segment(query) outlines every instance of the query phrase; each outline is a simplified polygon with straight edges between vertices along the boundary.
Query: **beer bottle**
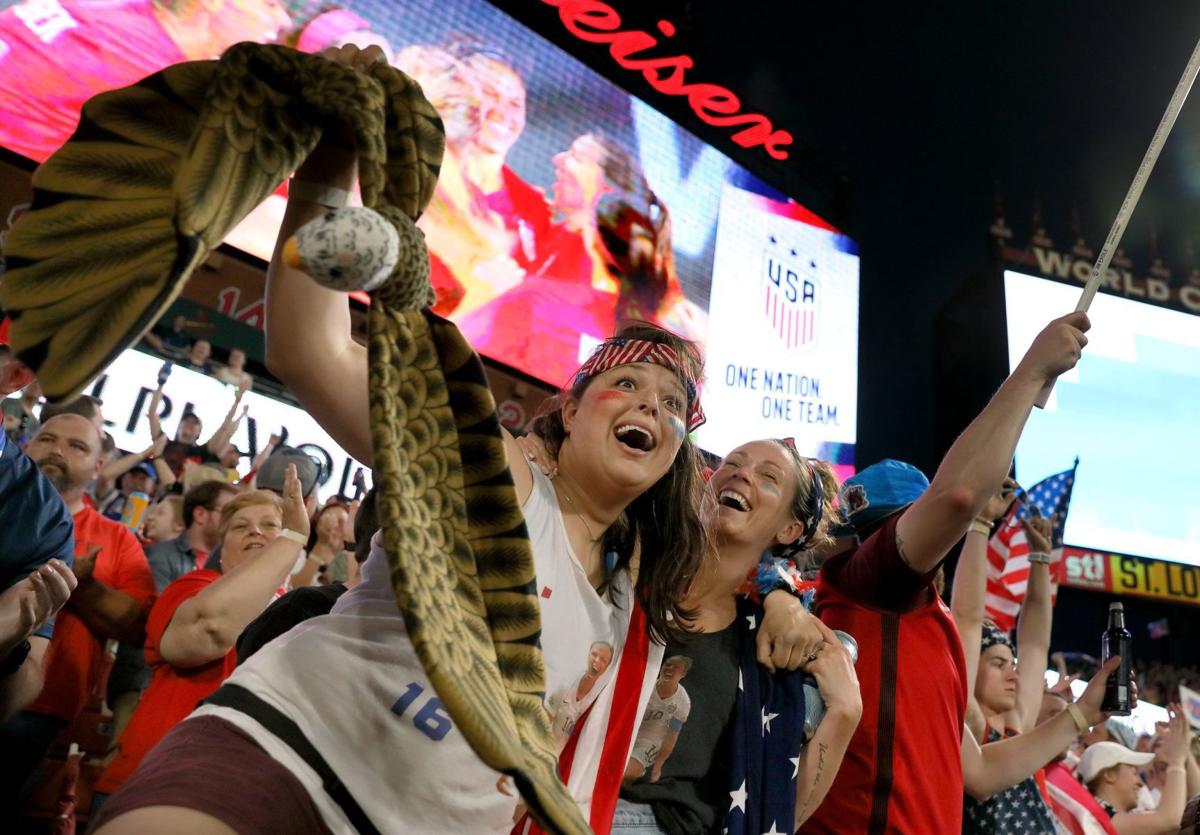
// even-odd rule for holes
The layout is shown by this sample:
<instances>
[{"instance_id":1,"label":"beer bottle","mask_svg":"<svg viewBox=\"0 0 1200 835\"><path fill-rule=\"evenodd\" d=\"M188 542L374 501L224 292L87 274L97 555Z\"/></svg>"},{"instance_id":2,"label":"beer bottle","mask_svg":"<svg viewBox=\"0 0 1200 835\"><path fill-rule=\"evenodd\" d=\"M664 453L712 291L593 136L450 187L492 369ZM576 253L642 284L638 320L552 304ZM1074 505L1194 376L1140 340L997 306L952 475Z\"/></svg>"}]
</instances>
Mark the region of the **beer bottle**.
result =
<instances>
[{"instance_id":1,"label":"beer bottle","mask_svg":"<svg viewBox=\"0 0 1200 835\"><path fill-rule=\"evenodd\" d=\"M1125 626L1123 604L1119 602L1110 603L1108 625L1102 637L1101 664L1107 662L1110 657L1118 654L1121 658L1120 665L1110 676L1107 682L1101 709L1111 714L1124 716L1131 714L1131 695L1132 637L1130 632Z\"/></svg>"}]
</instances>

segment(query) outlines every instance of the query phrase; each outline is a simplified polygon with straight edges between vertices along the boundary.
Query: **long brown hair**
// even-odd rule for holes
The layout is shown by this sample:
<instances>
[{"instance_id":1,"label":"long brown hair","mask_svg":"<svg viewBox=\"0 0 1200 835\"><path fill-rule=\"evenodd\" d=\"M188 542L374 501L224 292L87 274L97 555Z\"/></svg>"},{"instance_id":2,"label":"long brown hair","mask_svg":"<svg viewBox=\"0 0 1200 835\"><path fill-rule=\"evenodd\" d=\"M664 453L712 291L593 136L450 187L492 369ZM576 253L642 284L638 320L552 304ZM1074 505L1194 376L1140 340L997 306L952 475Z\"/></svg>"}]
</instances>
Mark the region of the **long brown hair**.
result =
<instances>
[{"instance_id":1,"label":"long brown hair","mask_svg":"<svg viewBox=\"0 0 1200 835\"><path fill-rule=\"evenodd\" d=\"M686 436L668 472L627 506L620 517L600 537L603 553L616 552L617 558L613 572L629 567L636 550L640 555L635 594L647 617L651 639L662 643L682 637L694 613L680 604L710 549L709 538L698 513L703 486L700 457L692 441ZM582 380L544 402L531 427L556 457L567 435L562 420L562 407L571 399L579 400L594 377ZM703 362L696 344L649 323L635 322L622 327L616 336L671 346L696 380L701 378Z\"/></svg>"}]
</instances>

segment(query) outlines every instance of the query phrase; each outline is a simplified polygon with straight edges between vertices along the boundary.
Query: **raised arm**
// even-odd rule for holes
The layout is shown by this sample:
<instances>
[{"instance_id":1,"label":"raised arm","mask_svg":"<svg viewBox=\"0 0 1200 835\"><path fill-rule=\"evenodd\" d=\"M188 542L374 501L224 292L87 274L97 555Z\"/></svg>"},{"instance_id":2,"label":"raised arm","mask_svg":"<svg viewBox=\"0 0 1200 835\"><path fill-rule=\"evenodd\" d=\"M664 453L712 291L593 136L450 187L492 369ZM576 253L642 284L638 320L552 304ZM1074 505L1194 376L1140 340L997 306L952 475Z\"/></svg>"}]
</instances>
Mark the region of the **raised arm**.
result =
<instances>
[{"instance_id":1,"label":"raised arm","mask_svg":"<svg viewBox=\"0 0 1200 835\"><path fill-rule=\"evenodd\" d=\"M155 460L165 449L168 440L165 435L157 435L151 445L139 453L131 453L112 460L101 469L98 477L109 482L115 482L141 462L149 460ZM174 483L174 475L168 483Z\"/></svg>"},{"instance_id":2,"label":"raised arm","mask_svg":"<svg viewBox=\"0 0 1200 835\"><path fill-rule=\"evenodd\" d=\"M1076 312L1051 322L1036 338L1019 365L1001 386L988 405L957 439L945 456L927 491L901 517L896 529L896 538L903 556L915 573L926 574L934 570L980 512L1008 472L1016 445L1037 396L1044 385L1075 366L1087 341L1084 333L1090 326L1086 314Z\"/></svg>"},{"instance_id":3,"label":"raised arm","mask_svg":"<svg viewBox=\"0 0 1200 835\"><path fill-rule=\"evenodd\" d=\"M803 749L798 765L796 811L794 831L800 828L822 803L840 767L848 746L861 718L862 708L860 689L853 663L848 652L834 633L820 621L814 618L827 643L815 660L808 665L807 671L814 675L827 710L813 737Z\"/></svg>"},{"instance_id":4,"label":"raised arm","mask_svg":"<svg viewBox=\"0 0 1200 835\"><path fill-rule=\"evenodd\" d=\"M281 441L281 436L277 434L272 434L267 443L254 458L251 464L251 473L256 474L261 467L274 451Z\"/></svg>"},{"instance_id":5,"label":"raised arm","mask_svg":"<svg viewBox=\"0 0 1200 835\"><path fill-rule=\"evenodd\" d=\"M976 677L979 663L982 626L985 608L987 571L987 545L991 527L995 520L1005 515L1015 498L1016 482L1009 477L999 492L993 495L975 522L967 532L952 581L951 610L960 634L966 663L966 680L972 690Z\"/></svg>"},{"instance_id":6,"label":"raised arm","mask_svg":"<svg viewBox=\"0 0 1200 835\"><path fill-rule=\"evenodd\" d=\"M1049 558L1052 545L1053 520L1041 518L1034 507L1035 516L1025 521L1024 526L1030 549L1030 562L1026 593L1019 617L1017 636L1018 680L1017 705L1017 729L1023 733L1035 727L1045 687L1045 673L1047 668L1053 612L1052 608Z\"/></svg>"},{"instance_id":7,"label":"raised arm","mask_svg":"<svg viewBox=\"0 0 1200 835\"><path fill-rule=\"evenodd\" d=\"M327 207L292 196L289 200L268 271L266 299L266 362L272 373L285 383L315 419L354 458L370 467L373 459L369 420L367 351L352 339L348 295L322 287L303 273L287 266L283 259L283 245L302 225L328 211ZM356 151L333 137L325 137L297 172L293 179L351 192L357 178ZM382 50L374 46L360 52L349 46L336 51L335 59L363 70L378 60L386 60Z\"/></svg>"},{"instance_id":8,"label":"raised arm","mask_svg":"<svg viewBox=\"0 0 1200 835\"><path fill-rule=\"evenodd\" d=\"M163 395L163 384L159 385L152 394L147 413L152 439L157 439L164 434L162 428L160 414L160 408Z\"/></svg>"},{"instance_id":9,"label":"raised arm","mask_svg":"<svg viewBox=\"0 0 1200 835\"><path fill-rule=\"evenodd\" d=\"M964 733L962 744L962 761L965 792L981 803L997 792L1015 785L1032 775L1064 750L1081 731L1070 711L1065 711L1030 731L1011 738L981 746L970 733ZM1119 664L1119 656L1114 656L1098 672L1075 704L1088 727L1105 720L1106 714L1100 709L1106 680Z\"/></svg>"},{"instance_id":10,"label":"raised arm","mask_svg":"<svg viewBox=\"0 0 1200 835\"><path fill-rule=\"evenodd\" d=\"M221 425L205 445L209 452L219 456L229 444L238 427L248 412L248 406L238 411L245 393L244 389L238 388L234 400Z\"/></svg>"},{"instance_id":11,"label":"raised arm","mask_svg":"<svg viewBox=\"0 0 1200 835\"><path fill-rule=\"evenodd\" d=\"M161 638L159 651L164 660L175 667L190 669L220 658L232 650L241 631L270 604L275 593L287 578L302 546L292 539L277 536L261 553L247 560L209 585L178 607ZM287 528L307 536L309 523L294 465L289 465L285 483L285 505L283 524Z\"/></svg>"}]
</instances>

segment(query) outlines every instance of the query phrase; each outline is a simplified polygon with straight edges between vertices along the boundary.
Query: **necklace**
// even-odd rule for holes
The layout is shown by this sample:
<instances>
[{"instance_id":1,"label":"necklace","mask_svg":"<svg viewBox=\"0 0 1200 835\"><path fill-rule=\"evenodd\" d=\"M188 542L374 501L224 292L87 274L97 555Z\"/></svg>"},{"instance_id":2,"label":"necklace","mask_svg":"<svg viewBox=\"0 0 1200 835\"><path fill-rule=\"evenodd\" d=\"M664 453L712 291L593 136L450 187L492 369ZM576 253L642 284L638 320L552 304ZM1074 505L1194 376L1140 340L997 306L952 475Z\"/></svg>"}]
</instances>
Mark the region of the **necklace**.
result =
<instances>
[{"instance_id":1,"label":"necklace","mask_svg":"<svg viewBox=\"0 0 1200 835\"><path fill-rule=\"evenodd\" d=\"M564 484L560 492L558 488L561 482L557 479L552 482L555 487L556 491L562 496L571 507L577 517L582 522L592 544L599 542L599 538L595 536L586 518L583 514L576 506Z\"/></svg>"}]
</instances>

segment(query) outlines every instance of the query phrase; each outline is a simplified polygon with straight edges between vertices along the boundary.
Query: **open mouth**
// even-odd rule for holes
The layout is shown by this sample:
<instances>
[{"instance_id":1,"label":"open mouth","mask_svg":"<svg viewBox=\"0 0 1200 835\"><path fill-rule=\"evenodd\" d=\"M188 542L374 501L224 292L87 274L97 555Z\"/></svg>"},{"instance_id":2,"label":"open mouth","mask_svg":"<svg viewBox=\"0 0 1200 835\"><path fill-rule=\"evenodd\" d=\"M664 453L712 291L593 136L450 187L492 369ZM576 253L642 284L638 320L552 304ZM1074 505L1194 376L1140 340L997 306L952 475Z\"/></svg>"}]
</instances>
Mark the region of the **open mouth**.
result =
<instances>
[{"instance_id":1,"label":"open mouth","mask_svg":"<svg viewBox=\"0 0 1200 835\"><path fill-rule=\"evenodd\" d=\"M645 452L651 451L656 445L653 435L643 427L631 423L617 427L614 434L618 442L636 451Z\"/></svg>"},{"instance_id":2,"label":"open mouth","mask_svg":"<svg viewBox=\"0 0 1200 835\"><path fill-rule=\"evenodd\" d=\"M721 491L718 496L718 503L722 506L743 512L748 512L751 508L750 504L744 496L737 492L732 490L727 489Z\"/></svg>"}]
</instances>

